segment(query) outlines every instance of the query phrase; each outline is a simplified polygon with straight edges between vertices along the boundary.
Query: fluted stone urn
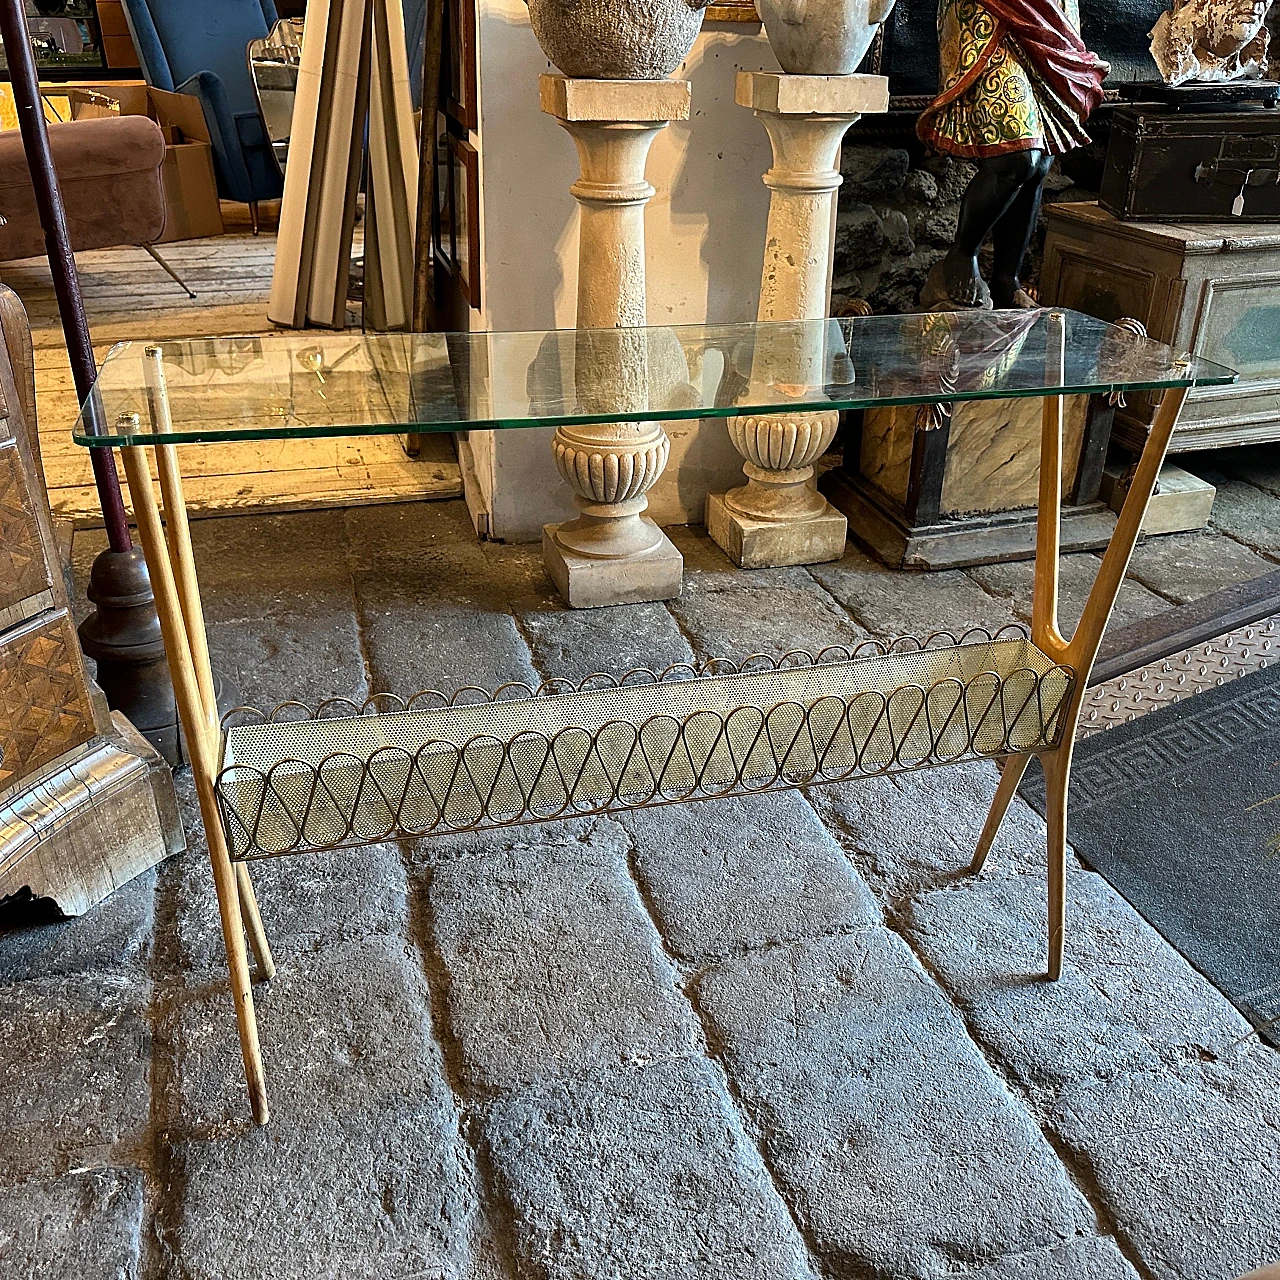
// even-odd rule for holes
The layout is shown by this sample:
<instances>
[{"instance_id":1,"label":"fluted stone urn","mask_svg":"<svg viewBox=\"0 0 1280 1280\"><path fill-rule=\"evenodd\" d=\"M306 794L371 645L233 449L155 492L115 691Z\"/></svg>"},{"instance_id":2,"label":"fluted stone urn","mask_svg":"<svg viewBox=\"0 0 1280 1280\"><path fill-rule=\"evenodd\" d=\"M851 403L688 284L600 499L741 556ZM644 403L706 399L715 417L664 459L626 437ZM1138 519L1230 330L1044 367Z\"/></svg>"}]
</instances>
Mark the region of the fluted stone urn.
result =
<instances>
[{"instance_id":1,"label":"fluted stone urn","mask_svg":"<svg viewBox=\"0 0 1280 1280\"><path fill-rule=\"evenodd\" d=\"M658 80L667 78L687 56L702 25L703 12L710 0L526 0L535 36L547 57L561 72L572 78L618 80Z\"/></svg>"},{"instance_id":2,"label":"fluted stone urn","mask_svg":"<svg viewBox=\"0 0 1280 1280\"><path fill-rule=\"evenodd\" d=\"M814 465L833 441L839 422L838 412L808 411L796 414L744 416L727 420L732 443L743 457L748 484L725 494L724 502L729 509L757 521L799 521L822 515L827 506L826 500L806 484L814 475Z\"/></svg>"},{"instance_id":3,"label":"fluted stone urn","mask_svg":"<svg viewBox=\"0 0 1280 1280\"><path fill-rule=\"evenodd\" d=\"M796 75L844 75L856 72L879 27L893 8L894 0L755 0L772 49L784 71Z\"/></svg>"}]
</instances>

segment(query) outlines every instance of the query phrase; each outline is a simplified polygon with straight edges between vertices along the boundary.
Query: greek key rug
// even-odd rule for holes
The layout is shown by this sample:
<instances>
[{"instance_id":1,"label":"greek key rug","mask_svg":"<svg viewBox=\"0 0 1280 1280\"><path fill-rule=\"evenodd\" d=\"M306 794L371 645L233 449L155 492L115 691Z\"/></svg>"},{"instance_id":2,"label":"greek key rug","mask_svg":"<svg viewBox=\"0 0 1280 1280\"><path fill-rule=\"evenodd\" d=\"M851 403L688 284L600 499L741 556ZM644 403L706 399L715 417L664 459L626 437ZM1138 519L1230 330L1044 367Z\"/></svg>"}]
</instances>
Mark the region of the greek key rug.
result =
<instances>
[{"instance_id":1,"label":"greek key rug","mask_svg":"<svg viewBox=\"0 0 1280 1280\"><path fill-rule=\"evenodd\" d=\"M1280 668L1278 664L1164 707L1076 744L1067 835L1083 863L1102 874L1145 918L1234 1003L1268 1043L1280 1049ZM1023 784L1023 797L1044 813L1043 778L1037 767Z\"/></svg>"}]
</instances>

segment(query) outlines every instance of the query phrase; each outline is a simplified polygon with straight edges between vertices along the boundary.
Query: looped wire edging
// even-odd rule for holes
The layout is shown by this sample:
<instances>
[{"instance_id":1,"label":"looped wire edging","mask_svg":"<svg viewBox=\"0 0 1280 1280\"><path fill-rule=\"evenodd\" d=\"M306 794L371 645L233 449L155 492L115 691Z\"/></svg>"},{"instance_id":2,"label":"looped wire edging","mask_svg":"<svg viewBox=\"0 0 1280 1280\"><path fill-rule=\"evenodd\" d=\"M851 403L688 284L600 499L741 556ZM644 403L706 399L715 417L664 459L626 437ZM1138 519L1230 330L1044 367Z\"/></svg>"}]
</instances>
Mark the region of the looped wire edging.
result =
<instances>
[{"instance_id":1,"label":"looped wire edging","mask_svg":"<svg viewBox=\"0 0 1280 1280\"><path fill-rule=\"evenodd\" d=\"M734 794L749 794L1055 747L1076 675L1006 629L917 641L874 641L827 651L677 665L662 671L503 687L473 702L430 692L402 700L379 695L360 704L334 699L317 707L310 724L294 719L299 704L286 703L248 725L229 728L225 765L216 783L232 856L245 859L500 827ZM348 711L347 719L325 715L337 706Z\"/></svg>"}]
</instances>

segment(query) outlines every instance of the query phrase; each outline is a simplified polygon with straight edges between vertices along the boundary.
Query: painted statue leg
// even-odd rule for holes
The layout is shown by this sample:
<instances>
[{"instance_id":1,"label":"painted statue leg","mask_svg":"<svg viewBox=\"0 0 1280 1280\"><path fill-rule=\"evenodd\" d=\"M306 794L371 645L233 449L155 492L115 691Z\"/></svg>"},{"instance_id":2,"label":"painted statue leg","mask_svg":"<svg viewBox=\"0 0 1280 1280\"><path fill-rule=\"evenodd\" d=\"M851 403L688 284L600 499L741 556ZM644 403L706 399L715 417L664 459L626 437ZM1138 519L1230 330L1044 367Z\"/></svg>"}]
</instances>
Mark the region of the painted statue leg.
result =
<instances>
[{"instance_id":1,"label":"painted statue leg","mask_svg":"<svg viewBox=\"0 0 1280 1280\"><path fill-rule=\"evenodd\" d=\"M996 224L992 233L993 263L990 283L993 305L997 308L1034 308L1035 302L1021 287L1020 274L1038 218L1044 186L1052 161L1047 152L1027 152L1036 158L1031 175Z\"/></svg>"},{"instance_id":2,"label":"painted statue leg","mask_svg":"<svg viewBox=\"0 0 1280 1280\"><path fill-rule=\"evenodd\" d=\"M948 295L953 303L964 306L981 305L985 289L978 265L978 251L1035 172L1040 151L1018 151L986 158L979 163L978 171L966 190L961 205L955 240L943 263L943 273Z\"/></svg>"},{"instance_id":3,"label":"painted statue leg","mask_svg":"<svg viewBox=\"0 0 1280 1280\"><path fill-rule=\"evenodd\" d=\"M1067 796L1071 763L1070 749L1061 749L1042 758L1046 782L1047 861L1048 977L1052 982L1058 980L1062 970L1065 944Z\"/></svg>"},{"instance_id":4,"label":"painted statue leg","mask_svg":"<svg viewBox=\"0 0 1280 1280\"><path fill-rule=\"evenodd\" d=\"M998 787L977 845L969 870L975 874L981 871L1012 800L1024 775L1030 759L1029 755L1009 756L1004 762Z\"/></svg>"}]
</instances>

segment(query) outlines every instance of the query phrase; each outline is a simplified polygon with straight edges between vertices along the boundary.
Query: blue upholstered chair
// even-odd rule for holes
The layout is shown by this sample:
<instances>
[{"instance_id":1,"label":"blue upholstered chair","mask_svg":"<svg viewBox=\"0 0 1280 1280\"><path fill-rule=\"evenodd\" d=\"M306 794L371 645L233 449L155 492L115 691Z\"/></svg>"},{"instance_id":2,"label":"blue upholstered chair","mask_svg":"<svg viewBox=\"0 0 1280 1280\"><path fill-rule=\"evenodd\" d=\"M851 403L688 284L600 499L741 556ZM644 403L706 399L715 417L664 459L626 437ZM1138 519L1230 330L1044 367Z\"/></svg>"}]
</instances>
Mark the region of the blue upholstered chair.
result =
<instances>
[{"instance_id":1,"label":"blue upholstered chair","mask_svg":"<svg viewBox=\"0 0 1280 1280\"><path fill-rule=\"evenodd\" d=\"M124 0L124 9L147 83L157 88L190 94L200 99L210 134L220 196L249 204L255 233L258 229L257 202L274 199L281 197L283 181L262 121L247 62L247 42L265 37L277 17L273 0Z\"/></svg>"}]
</instances>

